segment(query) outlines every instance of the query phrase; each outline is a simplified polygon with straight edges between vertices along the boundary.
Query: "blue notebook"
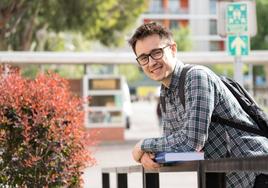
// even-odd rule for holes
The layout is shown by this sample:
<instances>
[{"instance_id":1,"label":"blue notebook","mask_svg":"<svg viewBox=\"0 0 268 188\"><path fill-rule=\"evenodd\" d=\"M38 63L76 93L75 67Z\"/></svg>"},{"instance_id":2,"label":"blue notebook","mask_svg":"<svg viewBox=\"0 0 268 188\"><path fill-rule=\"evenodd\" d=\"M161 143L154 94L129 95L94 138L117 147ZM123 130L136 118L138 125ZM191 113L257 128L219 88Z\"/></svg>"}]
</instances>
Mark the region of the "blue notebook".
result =
<instances>
[{"instance_id":1,"label":"blue notebook","mask_svg":"<svg viewBox=\"0 0 268 188\"><path fill-rule=\"evenodd\" d=\"M155 155L155 159L154 160L158 163L171 163L176 162L191 161L200 160L204 160L204 153L202 152L160 152Z\"/></svg>"}]
</instances>

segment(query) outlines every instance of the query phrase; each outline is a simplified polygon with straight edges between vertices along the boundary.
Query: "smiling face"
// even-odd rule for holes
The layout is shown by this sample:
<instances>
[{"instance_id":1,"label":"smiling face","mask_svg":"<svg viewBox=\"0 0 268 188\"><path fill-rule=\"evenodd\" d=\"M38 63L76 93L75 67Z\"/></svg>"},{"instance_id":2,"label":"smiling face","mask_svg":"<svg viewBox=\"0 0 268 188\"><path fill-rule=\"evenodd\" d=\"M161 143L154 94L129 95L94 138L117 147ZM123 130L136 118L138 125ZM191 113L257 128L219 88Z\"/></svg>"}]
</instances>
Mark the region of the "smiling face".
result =
<instances>
[{"instance_id":1,"label":"smiling face","mask_svg":"<svg viewBox=\"0 0 268 188\"><path fill-rule=\"evenodd\" d=\"M176 62L176 52L177 54L176 44L166 39L161 39L158 34L154 34L137 41L135 46L136 56L138 57L143 54L149 55L154 49L161 48L163 48L163 57L157 60L154 60L150 55L148 64L141 66L144 72L147 76L153 80L162 82L166 87L168 87L171 79L171 73L173 72Z\"/></svg>"}]
</instances>

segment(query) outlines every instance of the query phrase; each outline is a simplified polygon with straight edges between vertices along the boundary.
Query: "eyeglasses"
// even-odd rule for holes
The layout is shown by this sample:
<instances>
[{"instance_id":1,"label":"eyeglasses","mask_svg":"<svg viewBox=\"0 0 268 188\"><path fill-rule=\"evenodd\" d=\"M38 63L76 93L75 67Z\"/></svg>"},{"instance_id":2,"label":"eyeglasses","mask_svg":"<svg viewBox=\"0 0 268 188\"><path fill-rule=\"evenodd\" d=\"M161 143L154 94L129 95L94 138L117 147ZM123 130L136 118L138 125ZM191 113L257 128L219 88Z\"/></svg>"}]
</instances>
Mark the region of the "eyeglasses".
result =
<instances>
[{"instance_id":1,"label":"eyeglasses","mask_svg":"<svg viewBox=\"0 0 268 188\"><path fill-rule=\"evenodd\" d=\"M142 66L144 66L148 64L149 62L149 55L152 59L157 60L158 60L162 58L164 54L164 50L165 48L170 46L170 44L167 45L167 46L160 48L158 48L151 50L152 51L148 54L142 54L136 58L137 62Z\"/></svg>"}]
</instances>

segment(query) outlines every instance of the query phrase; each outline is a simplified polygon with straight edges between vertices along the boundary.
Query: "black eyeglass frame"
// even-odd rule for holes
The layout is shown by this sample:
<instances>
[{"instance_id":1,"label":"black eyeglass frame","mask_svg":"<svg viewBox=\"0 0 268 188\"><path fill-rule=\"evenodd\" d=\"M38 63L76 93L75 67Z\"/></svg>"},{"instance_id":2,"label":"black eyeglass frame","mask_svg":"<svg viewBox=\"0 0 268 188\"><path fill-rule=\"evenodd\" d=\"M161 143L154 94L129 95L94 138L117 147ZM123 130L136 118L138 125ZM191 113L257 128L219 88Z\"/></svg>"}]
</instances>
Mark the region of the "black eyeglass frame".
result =
<instances>
[{"instance_id":1,"label":"black eyeglass frame","mask_svg":"<svg viewBox=\"0 0 268 188\"><path fill-rule=\"evenodd\" d=\"M159 59L163 58L164 54L164 49L172 45L170 44L167 45L161 48L156 48L151 50L149 54L142 54L136 58L136 60L139 64L141 66L146 66L149 62L149 57L150 57L155 60L159 60ZM144 57L142 56L146 56L147 60L146 63L141 64L141 61L140 63L139 58ZM154 52L158 51L158 49L160 53L161 51L161 56L156 58L152 55Z\"/></svg>"}]
</instances>

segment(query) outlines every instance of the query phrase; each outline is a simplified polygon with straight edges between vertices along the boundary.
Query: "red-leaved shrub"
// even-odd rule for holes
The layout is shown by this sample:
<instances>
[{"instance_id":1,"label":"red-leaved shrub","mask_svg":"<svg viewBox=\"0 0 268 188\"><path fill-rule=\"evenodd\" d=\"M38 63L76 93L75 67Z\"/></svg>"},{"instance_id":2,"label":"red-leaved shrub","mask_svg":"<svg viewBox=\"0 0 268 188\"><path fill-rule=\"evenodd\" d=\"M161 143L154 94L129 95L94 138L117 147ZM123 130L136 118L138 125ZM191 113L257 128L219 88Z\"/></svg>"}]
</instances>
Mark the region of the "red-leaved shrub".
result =
<instances>
[{"instance_id":1,"label":"red-leaved shrub","mask_svg":"<svg viewBox=\"0 0 268 188\"><path fill-rule=\"evenodd\" d=\"M86 147L89 143L91 138L89 134L84 131L84 119L83 104L82 100L72 94L69 90L67 81L54 74L40 74L35 80L27 80L21 77L18 72L11 72L7 74L0 70L0 187L79 187L82 185L82 181L81 176L85 167L94 163L94 159Z\"/></svg>"}]
</instances>

